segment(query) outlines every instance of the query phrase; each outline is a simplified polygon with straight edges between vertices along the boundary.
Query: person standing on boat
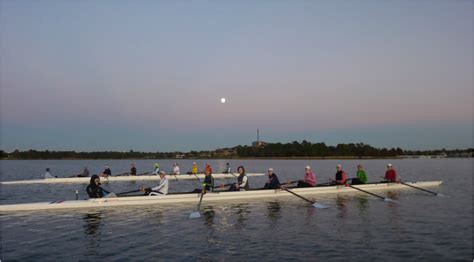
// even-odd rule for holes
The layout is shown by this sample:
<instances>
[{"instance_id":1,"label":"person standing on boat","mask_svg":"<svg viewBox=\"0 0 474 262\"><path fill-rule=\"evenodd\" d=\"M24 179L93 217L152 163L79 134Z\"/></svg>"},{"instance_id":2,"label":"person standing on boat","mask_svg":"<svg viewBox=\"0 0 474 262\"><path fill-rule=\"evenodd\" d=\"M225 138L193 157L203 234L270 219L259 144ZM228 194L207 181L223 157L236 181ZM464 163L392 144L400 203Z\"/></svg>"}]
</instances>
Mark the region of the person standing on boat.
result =
<instances>
[{"instance_id":1,"label":"person standing on boat","mask_svg":"<svg viewBox=\"0 0 474 262\"><path fill-rule=\"evenodd\" d=\"M50 170L50 168L46 168L44 177L45 179L56 178L56 176L51 175Z\"/></svg>"},{"instance_id":2,"label":"person standing on boat","mask_svg":"<svg viewBox=\"0 0 474 262\"><path fill-rule=\"evenodd\" d=\"M246 174L245 169L243 166L239 166L237 170L238 170L239 175L237 178L237 183L231 185L229 189L229 191L245 191L249 190L248 176Z\"/></svg>"},{"instance_id":3,"label":"person standing on boat","mask_svg":"<svg viewBox=\"0 0 474 262\"><path fill-rule=\"evenodd\" d=\"M155 162L154 167L153 175L158 175L160 171L160 168L158 163L156 163Z\"/></svg>"},{"instance_id":4,"label":"person standing on boat","mask_svg":"<svg viewBox=\"0 0 474 262\"><path fill-rule=\"evenodd\" d=\"M264 189L280 189L281 187L281 185L278 178L276 174L273 173L273 168L270 168L267 170L268 180L264 185Z\"/></svg>"},{"instance_id":5,"label":"person standing on boat","mask_svg":"<svg viewBox=\"0 0 474 262\"><path fill-rule=\"evenodd\" d=\"M310 166L308 164L305 168L305 175L304 180L302 180L298 181L297 187L312 187L316 186L316 179L314 174L312 171Z\"/></svg>"},{"instance_id":6,"label":"person standing on boat","mask_svg":"<svg viewBox=\"0 0 474 262\"><path fill-rule=\"evenodd\" d=\"M175 175L180 175L180 168L178 164L176 163L174 163L173 168L172 174Z\"/></svg>"},{"instance_id":7,"label":"person standing on boat","mask_svg":"<svg viewBox=\"0 0 474 262\"><path fill-rule=\"evenodd\" d=\"M135 176L137 175L137 170L133 162L130 166L131 167L130 171L130 175Z\"/></svg>"},{"instance_id":8,"label":"person standing on boat","mask_svg":"<svg viewBox=\"0 0 474 262\"><path fill-rule=\"evenodd\" d=\"M112 176L111 170L109 165L106 165L104 170L101 175L103 177L107 177Z\"/></svg>"},{"instance_id":9,"label":"person standing on boat","mask_svg":"<svg viewBox=\"0 0 474 262\"><path fill-rule=\"evenodd\" d=\"M199 193L203 192L204 193L208 192L212 192L214 187L214 179L211 172L212 169L208 169L205 171L205 175L204 180L202 183L202 189L198 189L198 188L191 192L195 193Z\"/></svg>"},{"instance_id":10,"label":"person standing on boat","mask_svg":"<svg viewBox=\"0 0 474 262\"><path fill-rule=\"evenodd\" d=\"M91 198L101 198L105 196L110 193L101 187L100 178L98 175L93 175L90 180L90 184L87 186L86 191L90 199Z\"/></svg>"},{"instance_id":11,"label":"person standing on boat","mask_svg":"<svg viewBox=\"0 0 474 262\"><path fill-rule=\"evenodd\" d=\"M342 170L342 165L338 164L336 167L337 173L336 171L335 180L335 184L338 185L344 185L346 183L347 177L346 173Z\"/></svg>"},{"instance_id":12,"label":"person standing on boat","mask_svg":"<svg viewBox=\"0 0 474 262\"><path fill-rule=\"evenodd\" d=\"M151 188L149 188L145 189L145 194L150 196L157 195L167 195L168 193L169 186L169 182L164 171L160 171L159 174L160 178L160 182L158 186Z\"/></svg>"},{"instance_id":13,"label":"person standing on boat","mask_svg":"<svg viewBox=\"0 0 474 262\"><path fill-rule=\"evenodd\" d=\"M366 184L368 180L366 173L362 165L360 163L357 167L357 169L356 178L353 178L351 184L353 185L362 184Z\"/></svg>"},{"instance_id":14,"label":"person standing on boat","mask_svg":"<svg viewBox=\"0 0 474 262\"><path fill-rule=\"evenodd\" d=\"M226 163L226 167L224 172L222 172L227 174L232 172L231 171L230 163Z\"/></svg>"},{"instance_id":15,"label":"person standing on boat","mask_svg":"<svg viewBox=\"0 0 474 262\"><path fill-rule=\"evenodd\" d=\"M387 170L385 174L385 178L387 182L397 182L397 174L391 163L390 162L387 166Z\"/></svg>"}]
</instances>

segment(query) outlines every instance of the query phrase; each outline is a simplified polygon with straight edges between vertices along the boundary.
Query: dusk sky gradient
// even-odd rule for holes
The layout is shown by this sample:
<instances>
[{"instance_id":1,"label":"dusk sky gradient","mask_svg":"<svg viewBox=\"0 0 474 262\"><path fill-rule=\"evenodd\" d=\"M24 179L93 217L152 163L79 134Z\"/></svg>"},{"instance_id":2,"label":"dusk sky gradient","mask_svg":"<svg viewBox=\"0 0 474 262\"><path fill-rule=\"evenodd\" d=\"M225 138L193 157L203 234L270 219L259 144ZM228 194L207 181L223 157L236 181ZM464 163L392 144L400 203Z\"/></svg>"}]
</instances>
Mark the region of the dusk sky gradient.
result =
<instances>
[{"instance_id":1,"label":"dusk sky gradient","mask_svg":"<svg viewBox=\"0 0 474 262\"><path fill-rule=\"evenodd\" d=\"M338 143L363 142L379 147L401 147L405 149L464 148L473 146L474 1L254 1L90 1L0 0L0 23L1 149L6 151L36 149L89 151L96 150L182 151L220 148L249 143L255 140L256 129L260 127L262 140L270 142L285 142L306 140L334 145ZM228 103L220 104L220 97L225 97Z\"/></svg>"}]
</instances>

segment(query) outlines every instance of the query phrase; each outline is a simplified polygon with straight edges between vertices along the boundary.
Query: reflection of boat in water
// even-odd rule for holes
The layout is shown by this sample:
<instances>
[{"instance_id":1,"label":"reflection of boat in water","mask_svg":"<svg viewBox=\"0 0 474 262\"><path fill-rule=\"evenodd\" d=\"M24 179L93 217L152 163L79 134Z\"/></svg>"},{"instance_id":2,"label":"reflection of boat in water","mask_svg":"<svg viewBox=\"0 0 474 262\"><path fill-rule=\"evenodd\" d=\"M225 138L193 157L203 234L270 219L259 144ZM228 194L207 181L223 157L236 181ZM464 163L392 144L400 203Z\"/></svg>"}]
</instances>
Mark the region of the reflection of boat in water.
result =
<instances>
[{"instance_id":1,"label":"reflection of boat in water","mask_svg":"<svg viewBox=\"0 0 474 262\"><path fill-rule=\"evenodd\" d=\"M198 203L201 195L197 193L178 193L176 194L170 194L162 196L145 196L123 197L82 200L59 201L36 203L0 205L0 212L25 211L39 210L62 209L99 208L119 206L153 205L175 203ZM283 190L250 190L248 191L225 191L206 193L204 199L205 202L216 201L233 200L238 199L243 200L247 199L268 198L288 197L293 195ZM300 195L336 194L345 193L360 193L353 188L344 186L319 186L321 187L299 188L295 188L291 190ZM357 187L368 191L385 191L392 190L413 189L406 185L398 183L373 183L371 184L358 185ZM442 181L424 181L426 182L405 183L409 185L415 185L418 187L429 187L441 185Z\"/></svg>"},{"instance_id":2,"label":"reflection of boat in water","mask_svg":"<svg viewBox=\"0 0 474 262\"><path fill-rule=\"evenodd\" d=\"M1 182L2 185L27 184L46 184L75 183L88 184L90 181L90 177L70 177L68 178L50 178L46 179L26 180L4 181ZM130 181L153 181L160 180L160 177L156 175L138 175L136 176L126 175L124 176L117 176L101 177L102 182ZM181 175L167 175L168 179L173 180L197 180L197 176L200 179L204 179L205 175L203 174L193 175L183 174ZM239 174L235 173L217 173L212 175L214 179L220 179L237 178ZM248 173L247 176L252 177L265 175L262 173Z\"/></svg>"}]
</instances>

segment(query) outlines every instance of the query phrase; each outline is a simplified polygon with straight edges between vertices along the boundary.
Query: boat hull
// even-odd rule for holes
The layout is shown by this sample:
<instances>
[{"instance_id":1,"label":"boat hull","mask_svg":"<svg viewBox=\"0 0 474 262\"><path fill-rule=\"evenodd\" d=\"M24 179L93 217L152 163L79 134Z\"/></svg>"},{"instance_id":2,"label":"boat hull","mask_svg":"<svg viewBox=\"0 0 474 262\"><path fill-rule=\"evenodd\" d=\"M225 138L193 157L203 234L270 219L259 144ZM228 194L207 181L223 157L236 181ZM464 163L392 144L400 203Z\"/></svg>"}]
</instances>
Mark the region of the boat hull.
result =
<instances>
[{"instance_id":1,"label":"boat hull","mask_svg":"<svg viewBox=\"0 0 474 262\"><path fill-rule=\"evenodd\" d=\"M2 185L29 184L54 184L73 183L77 183L88 184L90 181L90 177L72 177L68 178L52 178L46 179L28 180L6 181L1 182ZM107 178L101 177L102 182L129 181L153 181L160 180L160 177L156 175L129 176L128 176L112 176ZM192 175L184 174L182 175L167 175L168 179L173 180L197 180L196 176ZM213 175L214 179L218 179L237 178L238 174L236 173L232 174L218 173ZM246 175L250 177L257 176L263 176L263 173L250 173ZM199 179L203 179L205 175L201 174L198 174Z\"/></svg>"},{"instance_id":2,"label":"boat hull","mask_svg":"<svg viewBox=\"0 0 474 262\"><path fill-rule=\"evenodd\" d=\"M195 203L199 202L199 194L191 193L189 194L173 194L162 196L143 196L131 197L109 198L82 200L60 201L20 204L4 205L0 205L0 213L23 211L70 209L97 208L101 208L121 206L150 205L177 203ZM241 199L272 198L293 196L289 193L282 190L250 190L252 191L222 192L215 192L204 194L204 201L209 202ZM350 187L342 186L326 186L324 187L302 188L295 188L291 190L297 194L304 195L332 194L347 193L362 193ZM375 183L377 184L357 185L357 187L371 192L378 191L409 189L413 190L413 188L397 183ZM432 187L441 185L442 181L426 181L422 182L407 183L419 187Z\"/></svg>"}]
</instances>

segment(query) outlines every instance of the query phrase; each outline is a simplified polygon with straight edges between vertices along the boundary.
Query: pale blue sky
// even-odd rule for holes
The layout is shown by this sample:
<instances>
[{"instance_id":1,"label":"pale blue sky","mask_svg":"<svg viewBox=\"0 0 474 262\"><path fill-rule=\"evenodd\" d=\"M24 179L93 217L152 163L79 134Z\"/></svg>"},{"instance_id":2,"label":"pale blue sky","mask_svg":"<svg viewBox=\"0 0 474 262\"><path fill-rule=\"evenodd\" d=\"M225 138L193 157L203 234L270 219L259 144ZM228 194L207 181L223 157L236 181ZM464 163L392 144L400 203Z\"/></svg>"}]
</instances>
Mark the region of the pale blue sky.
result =
<instances>
[{"instance_id":1,"label":"pale blue sky","mask_svg":"<svg viewBox=\"0 0 474 262\"><path fill-rule=\"evenodd\" d=\"M362 142L378 146L414 149L473 147L473 37L474 1L178 1L88 1L0 0L1 149L8 151L16 149L89 150L127 150L162 151L211 149L249 143L254 140L256 127L261 129L262 139L271 142L285 142L304 139L332 144L351 142ZM229 101L223 105L218 101L224 96Z\"/></svg>"}]
</instances>

